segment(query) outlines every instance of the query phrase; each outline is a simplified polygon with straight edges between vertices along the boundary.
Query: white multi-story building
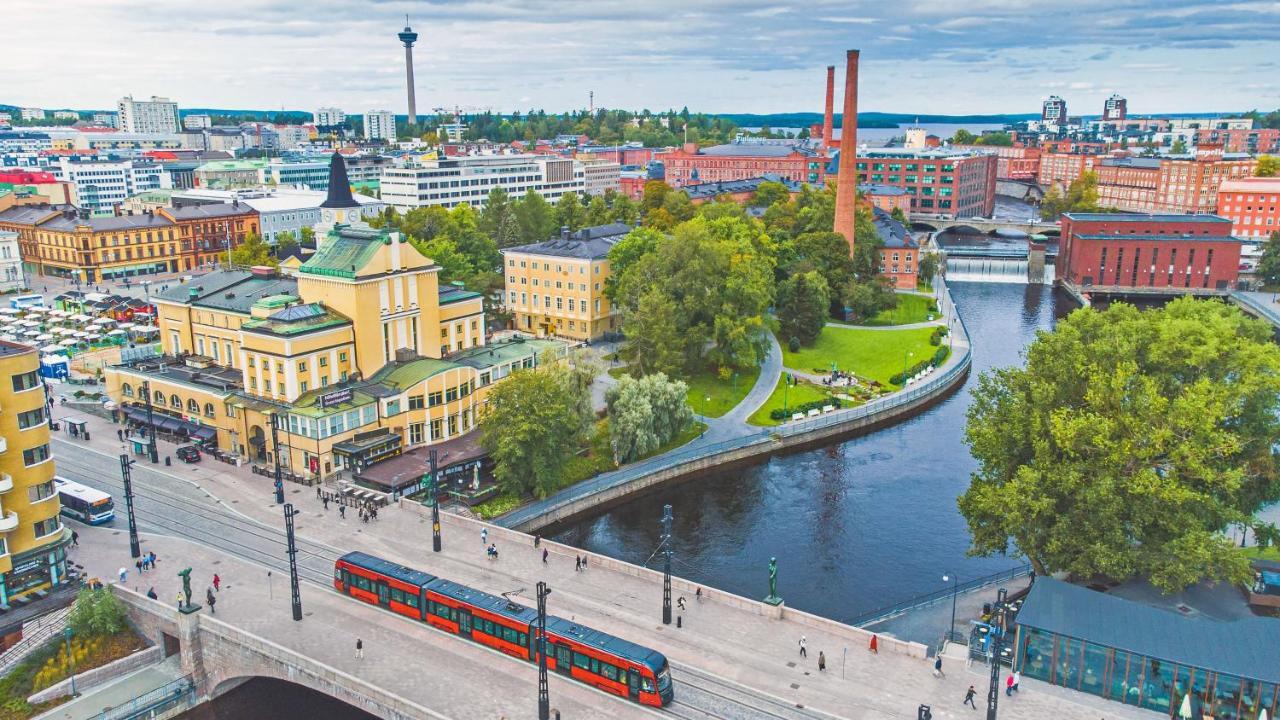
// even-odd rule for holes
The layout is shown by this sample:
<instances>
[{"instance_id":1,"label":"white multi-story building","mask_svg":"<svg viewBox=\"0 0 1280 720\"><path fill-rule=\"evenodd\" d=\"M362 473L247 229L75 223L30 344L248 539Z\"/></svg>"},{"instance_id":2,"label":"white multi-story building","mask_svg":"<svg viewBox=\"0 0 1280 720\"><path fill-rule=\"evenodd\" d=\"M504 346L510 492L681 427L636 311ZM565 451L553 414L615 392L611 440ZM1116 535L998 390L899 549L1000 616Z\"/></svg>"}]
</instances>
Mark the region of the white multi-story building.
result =
<instances>
[{"instance_id":1,"label":"white multi-story building","mask_svg":"<svg viewBox=\"0 0 1280 720\"><path fill-rule=\"evenodd\" d=\"M80 117L78 112L66 110L58 110L53 112L53 119L62 119L79 120Z\"/></svg>"},{"instance_id":2,"label":"white multi-story building","mask_svg":"<svg viewBox=\"0 0 1280 720\"><path fill-rule=\"evenodd\" d=\"M383 110L370 110L364 114L364 137L371 140L382 140L388 142L394 142L396 138L395 117L393 113Z\"/></svg>"},{"instance_id":3,"label":"white multi-story building","mask_svg":"<svg viewBox=\"0 0 1280 720\"><path fill-rule=\"evenodd\" d=\"M47 133L39 132L30 132L19 130L0 132L0 154L21 153L37 153L50 150L52 146L52 139Z\"/></svg>"},{"instance_id":4,"label":"white multi-story building","mask_svg":"<svg viewBox=\"0 0 1280 720\"><path fill-rule=\"evenodd\" d=\"M49 166L59 180L72 183L75 187L81 206L93 210L111 210L131 196L146 191L172 188L172 180L168 171L161 165L152 162L133 159L118 159L80 160L70 157L59 157L57 165Z\"/></svg>"},{"instance_id":5,"label":"white multi-story building","mask_svg":"<svg viewBox=\"0 0 1280 720\"><path fill-rule=\"evenodd\" d=\"M297 125L274 125L273 129L277 136L278 148L282 150L290 150L295 149L310 139L310 132L306 127Z\"/></svg>"},{"instance_id":6,"label":"white multi-story building","mask_svg":"<svg viewBox=\"0 0 1280 720\"><path fill-rule=\"evenodd\" d=\"M211 116L204 114L192 114L182 117L182 125L184 129L191 130L210 128L213 124Z\"/></svg>"},{"instance_id":7,"label":"white multi-story building","mask_svg":"<svg viewBox=\"0 0 1280 720\"><path fill-rule=\"evenodd\" d=\"M9 292L24 288L25 284L17 232L0 230L0 292Z\"/></svg>"},{"instance_id":8,"label":"white multi-story building","mask_svg":"<svg viewBox=\"0 0 1280 720\"><path fill-rule=\"evenodd\" d=\"M130 95L120 99L117 106L120 129L125 132L138 133L178 133L181 129L178 113L178 107L176 103L167 98L154 96L148 101L135 101Z\"/></svg>"},{"instance_id":9,"label":"white multi-story building","mask_svg":"<svg viewBox=\"0 0 1280 720\"><path fill-rule=\"evenodd\" d=\"M259 171L261 183L265 184L314 190L327 190L329 177L329 163L318 161L290 162L273 161Z\"/></svg>"},{"instance_id":10,"label":"white multi-story building","mask_svg":"<svg viewBox=\"0 0 1280 720\"><path fill-rule=\"evenodd\" d=\"M39 108L20 108L19 112L21 120L25 121L42 120L46 118L46 111Z\"/></svg>"},{"instance_id":11,"label":"white multi-story building","mask_svg":"<svg viewBox=\"0 0 1280 720\"><path fill-rule=\"evenodd\" d=\"M463 203L482 208L491 190L499 186L516 198L531 190L553 203L567 192L584 193L586 189L583 164L575 160L552 156L520 155L480 155L427 160L401 167L384 168L380 182L380 194L383 201L401 210L427 206L453 207Z\"/></svg>"},{"instance_id":12,"label":"white multi-story building","mask_svg":"<svg viewBox=\"0 0 1280 720\"><path fill-rule=\"evenodd\" d=\"M329 126L340 125L344 123L346 118L345 113L340 108L332 107L323 107L317 109L313 114L314 120L314 124L318 126Z\"/></svg>"},{"instance_id":13,"label":"white multi-story building","mask_svg":"<svg viewBox=\"0 0 1280 720\"><path fill-rule=\"evenodd\" d=\"M111 112L95 112L92 117L93 122L111 127L118 127L118 117L117 113Z\"/></svg>"},{"instance_id":14,"label":"white multi-story building","mask_svg":"<svg viewBox=\"0 0 1280 720\"><path fill-rule=\"evenodd\" d=\"M621 164L603 159L591 159L582 162L584 173L584 180L585 194L591 196L603 195L609 190L620 191Z\"/></svg>"},{"instance_id":15,"label":"white multi-story building","mask_svg":"<svg viewBox=\"0 0 1280 720\"><path fill-rule=\"evenodd\" d=\"M180 206L238 202L251 207L259 213L261 235L268 243L275 244L282 233L289 232L298 240L301 236L301 230L305 227L314 227L321 222L321 205L328 196L325 192L284 188L261 188L225 190L195 188L190 190L175 192L169 200L176 207ZM360 219L370 219L380 214L385 207L384 203L378 199L354 193L354 198L359 205L358 211L348 211L348 217L353 217L358 213Z\"/></svg>"}]
</instances>

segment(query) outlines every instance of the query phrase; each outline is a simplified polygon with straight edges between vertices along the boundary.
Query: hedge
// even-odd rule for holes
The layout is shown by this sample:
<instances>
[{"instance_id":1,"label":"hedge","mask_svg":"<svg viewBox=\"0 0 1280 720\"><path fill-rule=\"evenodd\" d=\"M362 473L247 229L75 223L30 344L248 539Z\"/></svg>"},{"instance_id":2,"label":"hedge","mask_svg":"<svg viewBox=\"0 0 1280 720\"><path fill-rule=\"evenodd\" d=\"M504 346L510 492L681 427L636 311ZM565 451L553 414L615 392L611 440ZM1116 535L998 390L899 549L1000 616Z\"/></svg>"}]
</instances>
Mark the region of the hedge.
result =
<instances>
[{"instance_id":1,"label":"hedge","mask_svg":"<svg viewBox=\"0 0 1280 720\"><path fill-rule=\"evenodd\" d=\"M791 418L793 414L798 413L807 414L809 410L821 410L823 407L830 406L837 408L841 408L841 400L837 398L831 397L830 398L804 403L788 408L778 408L771 411L769 416L774 420L786 420Z\"/></svg>"},{"instance_id":2,"label":"hedge","mask_svg":"<svg viewBox=\"0 0 1280 720\"><path fill-rule=\"evenodd\" d=\"M927 368L940 366L947 356L948 349L944 347L938 347L933 356L928 360L919 362L912 366L906 372L894 374L890 379L890 383L896 385L902 386L907 378L913 377Z\"/></svg>"},{"instance_id":3,"label":"hedge","mask_svg":"<svg viewBox=\"0 0 1280 720\"><path fill-rule=\"evenodd\" d=\"M933 331L929 340L930 344L934 346L940 346L944 337L948 334L948 329L944 326L938 326Z\"/></svg>"}]
</instances>

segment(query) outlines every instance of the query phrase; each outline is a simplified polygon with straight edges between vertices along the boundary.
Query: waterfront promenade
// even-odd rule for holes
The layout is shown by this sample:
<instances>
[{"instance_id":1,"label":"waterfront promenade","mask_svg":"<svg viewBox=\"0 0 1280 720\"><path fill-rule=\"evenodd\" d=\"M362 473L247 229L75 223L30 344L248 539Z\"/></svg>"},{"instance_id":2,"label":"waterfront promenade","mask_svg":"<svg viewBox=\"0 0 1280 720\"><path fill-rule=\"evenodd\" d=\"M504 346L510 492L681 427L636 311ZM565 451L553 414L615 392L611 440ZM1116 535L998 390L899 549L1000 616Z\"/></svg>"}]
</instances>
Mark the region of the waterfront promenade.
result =
<instances>
[{"instance_id":1,"label":"waterfront promenade","mask_svg":"<svg viewBox=\"0 0 1280 720\"><path fill-rule=\"evenodd\" d=\"M574 571L574 556L589 554L548 541L549 562L544 565L529 536L445 514L443 553L431 553L429 513L418 505L385 508L373 524L339 516L333 505L327 512L309 489L289 486L288 500L297 504L304 621L289 620L280 509L273 503L268 480L224 464L208 462L193 466L136 465L133 473L144 548L160 555L160 569L138 581L128 556L123 517L112 527L80 528L80 544L71 557L107 580L122 566L129 568L128 586L144 592L154 583L162 600L172 600L178 588L175 570L191 565L198 597L217 571L226 585L216 617L453 718L525 717L532 712L536 683L535 668L342 597L326 587L334 557L349 550L360 549L494 593L521 590L519 602L527 602L536 581L545 580L553 590L549 611L651 646L665 653L674 665L679 717L799 717L908 718L920 702L932 704L935 718L972 717L960 704L968 684L983 685L984 668L949 664L947 680L933 679L922 649L896 652L891 639L881 638L879 655L868 652L863 631L789 610L781 620L765 616L760 603L705 588L703 602L693 601L695 585L676 579L676 595L687 598L681 627L660 624L661 586L653 572L591 554L586 572ZM1064 694L1026 682L1022 695L1002 705L1002 717L1073 720L1156 717L1076 693ZM120 482L112 477L119 448L109 423L91 418L92 443L53 442L60 473L119 495ZM653 716L653 712L616 700L572 682L552 678L552 702L568 718ZM813 590L791 584L783 566L778 587L784 598ZM480 528L501 552L497 562L485 559ZM357 662L352 651L357 635L366 641L366 659ZM807 637L808 658L798 656L799 636ZM817 652L826 653L827 671L817 672ZM766 569L760 567L760 596L767 592ZM173 448L162 443L162 456Z\"/></svg>"}]
</instances>

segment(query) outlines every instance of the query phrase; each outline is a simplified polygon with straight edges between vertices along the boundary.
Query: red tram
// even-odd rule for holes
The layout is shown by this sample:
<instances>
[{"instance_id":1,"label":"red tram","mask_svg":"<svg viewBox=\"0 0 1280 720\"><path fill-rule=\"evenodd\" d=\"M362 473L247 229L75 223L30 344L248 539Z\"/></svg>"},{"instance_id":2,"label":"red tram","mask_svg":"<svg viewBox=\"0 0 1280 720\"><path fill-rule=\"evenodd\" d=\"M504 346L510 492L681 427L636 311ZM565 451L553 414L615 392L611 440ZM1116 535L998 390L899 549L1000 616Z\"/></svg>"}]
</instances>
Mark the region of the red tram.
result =
<instances>
[{"instance_id":1,"label":"red tram","mask_svg":"<svg viewBox=\"0 0 1280 720\"><path fill-rule=\"evenodd\" d=\"M536 610L457 583L360 552L351 552L336 560L333 585L340 592L530 662L537 662ZM548 614L546 636L548 669L605 691L646 705L663 706L671 702L673 691L668 663L662 653Z\"/></svg>"}]
</instances>

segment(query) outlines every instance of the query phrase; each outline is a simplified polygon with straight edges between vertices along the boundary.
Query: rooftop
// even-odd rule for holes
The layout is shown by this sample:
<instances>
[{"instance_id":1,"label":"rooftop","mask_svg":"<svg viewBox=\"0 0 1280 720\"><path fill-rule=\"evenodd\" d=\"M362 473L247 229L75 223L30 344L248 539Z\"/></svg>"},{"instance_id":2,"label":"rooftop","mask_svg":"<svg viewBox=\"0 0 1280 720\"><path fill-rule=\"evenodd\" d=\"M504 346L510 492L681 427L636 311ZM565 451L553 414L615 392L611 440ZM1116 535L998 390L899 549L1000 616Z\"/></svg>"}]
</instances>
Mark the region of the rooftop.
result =
<instances>
[{"instance_id":1,"label":"rooftop","mask_svg":"<svg viewBox=\"0 0 1280 720\"><path fill-rule=\"evenodd\" d=\"M597 259L606 257L613 246L632 230L631 226L621 223L610 224L585 228L538 243L507 248L503 252L508 252L580 259Z\"/></svg>"},{"instance_id":2,"label":"rooftop","mask_svg":"<svg viewBox=\"0 0 1280 720\"><path fill-rule=\"evenodd\" d=\"M907 194L906 188L895 186L881 184L865 183L858 184L858 189L861 193L869 195L901 196Z\"/></svg>"},{"instance_id":3,"label":"rooftop","mask_svg":"<svg viewBox=\"0 0 1280 720\"><path fill-rule=\"evenodd\" d=\"M457 285L447 284L443 284L438 287L438 291L439 301L441 305L445 305L472 299L482 297L480 293L467 290L463 287Z\"/></svg>"},{"instance_id":4,"label":"rooftop","mask_svg":"<svg viewBox=\"0 0 1280 720\"><path fill-rule=\"evenodd\" d=\"M20 355L27 353L35 353L35 349L31 346L7 341L0 341L0 357L8 357Z\"/></svg>"},{"instance_id":5,"label":"rooftop","mask_svg":"<svg viewBox=\"0 0 1280 720\"><path fill-rule=\"evenodd\" d=\"M1048 577L1037 577L1017 617L1018 624L1162 660L1266 682L1280 682L1280 621L1260 617L1228 622L1222 622L1200 617L1189 617L1098 592Z\"/></svg>"},{"instance_id":6,"label":"rooftop","mask_svg":"<svg viewBox=\"0 0 1280 720\"><path fill-rule=\"evenodd\" d=\"M297 295L297 281L293 278L273 276L257 276L248 271L234 270L218 270L199 277L190 282L173 285L167 289L151 294L155 299L244 314L248 314L255 303L263 298L282 294Z\"/></svg>"},{"instance_id":7,"label":"rooftop","mask_svg":"<svg viewBox=\"0 0 1280 720\"><path fill-rule=\"evenodd\" d=\"M1219 192L1280 192L1280 177L1247 177L1225 180L1219 185Z\"/></svg>"},{"instance_id":8,"label":"rooftop","mask_svg":"<svg viewBox=\"0 0 1280 720\"><path fill-rule=\"evenodd\" d=\"M1229 235L1183 234L1146 234L1113 233L1109 234L1088 234L1084 235L1072 234L1076 240L1092 240L1113 241L1117 240L1140 241L1154 241L1158 242L1175 241L1219 242L1240 243L1242 239Z\"/></svg>"},{"instance_id":9,"label":"rooftop","mask_svg":"<svg viewBox=\"0 0 1280 720\"><path fill-rule=\"evenodd\" d=\"M264 318L255 318L245 321L241 326L243 330L266 334L289 337L351 324L350 320L318 303L294 304L277 311ZM259 306L273 298L265 298L255 304Z\"/></svg>"},{"instance_id":10,"label":"rooftop","mask_svg":"<svg viewBox=\"0 0 1280 720\"><path fill-rule=\"evenodd\" d=\"M538 357L550 349L558 353L567 348L567 342L551 339L537 339L517 336L508 340L495 342L482 346L465 350L450 357L451 362L481 370L501 365L530 356Z\"/></svg>"},{"instance_id":11,"label":"rooftop","mask_svg":"<svg viewBox=\"0 0 1280 720\"><path fill-rule=\"evenodd\" d=\"M1185 214L1116 213L1091 213L1069 212L1062 216L1077 221L1097 222L1101 221L1112 222L1130 222L1141 223L1164 222L1224 223L1230 224L1231 220L1216 215L1200 214L1191 215Z\"/></svg>"},{"instance_id":12,"label":"rooftop","mask_svg":"<svg viewBox=\"0 0 1280 720\"><path fill-rule=\"evenodd\" d=\"M914 248L918 245L912 238L905 225L892 217L890 213L879 207L873 207L873 222L880 237L884 243L884 248Z\"/></svg>"},{"instance_id":13,"label":"rooftop","mask_svg":"<svg viewBox=\"0 0 1280 720\"><path fill-rule=\"evenodd\" d=\"M310 258L299 267L299 272L305 274L355 279L361 269L373 259L380 247L392 241L387 231L373 228L338 225L329 234L327 238L318 243L318 249Z\"/></svg>"},{"instance_id":14,"label":"rooftop","mask_svg":"<svg viewBox=\"0 0 1280 720\"><path fill-rule=\"evenodd\" d=\"M698 155L723 156L778 157L787 157L793 154L813 155L817 154L813 150L802 145L788 145L741 143L731 143L702 148L698 150Z\"/></svg>"},{"instance_id":15,"label":"rooftop","mask_svg":"<svg viewBox=\"0 0 1280 720\"><path fill-rule=\"evenodd\" d=\"M774 182L784 184L790 192L800 192L803 183L790 181L773 174L766 174L759 177L725 181L694 184L683 186L680 190L687 194L692 200L709 199L726 194L755 192L763 182Z\"/></svg>"}]
</instances>

